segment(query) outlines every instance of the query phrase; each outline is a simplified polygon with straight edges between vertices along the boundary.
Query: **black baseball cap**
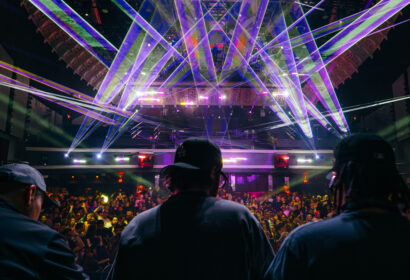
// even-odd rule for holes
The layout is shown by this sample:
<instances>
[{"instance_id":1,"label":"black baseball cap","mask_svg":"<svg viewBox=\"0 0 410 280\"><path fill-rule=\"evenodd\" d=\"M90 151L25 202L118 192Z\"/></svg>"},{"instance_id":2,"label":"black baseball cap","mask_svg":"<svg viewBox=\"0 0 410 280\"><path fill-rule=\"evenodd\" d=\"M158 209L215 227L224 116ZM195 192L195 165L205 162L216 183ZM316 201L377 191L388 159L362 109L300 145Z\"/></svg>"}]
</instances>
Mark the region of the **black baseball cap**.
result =
<instances>
[{"instance_id":1,"label":"black baseball cap","mask_svg":"<svg viewBox=\"0 0 410 280\"><path fill-rule=\"evenodd\" d=\"M35 185L39 189L45 194L44 207L47 207L52 205L59 206L59 203L53 199L49 196L46 190L46 186L43 175L37 170L30 166L26 164L12 163L14 164L8 164L0 166L0 182L15 182L30 185Z\"/></svg>"},{"instance_id":2,"label":"black baseball cap","mask_svg":"<svg viewBox=\"0 0 410 280\"><path fill-rule=\"evenodd\" d=\"M394 152L389 143L379 136L375 134L367 133L357 133L342 139L336 147L334 151L334 156L335 160L334 164L334 168L336 168L346 161L351 161L372 166L396 170Z\"/></svg>"},{"instance_id":3,"label":"black baseball cap","mask_svg":"<svg viewBox=\"0 0 410 280\"><path fill-rule=\"evenodd\" d=\"M167 175L174 170L177 169L188 171L199 172L209 169L216 165L220 170L222 167L222 157L221 152L218 146L210 140L202 138L189 138L177 147L174 160L174 163L165 167L161 170L161 174Z\"/></svg>"}]
</instances>

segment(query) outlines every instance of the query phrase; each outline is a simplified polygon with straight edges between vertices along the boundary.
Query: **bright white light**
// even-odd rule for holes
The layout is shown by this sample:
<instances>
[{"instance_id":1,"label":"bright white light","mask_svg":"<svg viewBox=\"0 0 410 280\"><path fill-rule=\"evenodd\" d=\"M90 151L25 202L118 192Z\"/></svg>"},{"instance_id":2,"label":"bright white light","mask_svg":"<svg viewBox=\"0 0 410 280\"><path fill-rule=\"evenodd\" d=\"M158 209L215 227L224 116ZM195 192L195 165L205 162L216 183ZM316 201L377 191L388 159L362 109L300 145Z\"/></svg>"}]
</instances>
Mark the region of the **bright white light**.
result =
<instances>
[{"instance_id":1,"label":"bright white light","mask_svg":"<svg viewBox=\"0 0 410 280\"><path fill-rule=\"evenodd\" d=\"M310 158L297 158L297 163L311 163L314 161Z\"/></svg>"},{"instance_id":2,"label":"bright white light","mask_svg":"<svg viewBox=\"0 0 410 280\"><path fill-rule=\"evenodd\" d=\"M223 163L237 163L239 161L246 161L247 159L248 158L240 157L237 157L233 158L225 158L223 159Z\"/></svg>"},{"instance_id":3,"label":"bright white light","mask_svg":"<svg viewBox=\"0 0 410 280\"><path fill-rule=\"evenodd\" d=\"M101 159L102 158L102 154L100 153L98 154L97 155L97 159Z\"/></svg>"},{"instance_id":4,"label":"bright white light","mask_svg":"<svg viewBox=\"0 0 410 280\"><path fill-rule=\"evenodd\" d=\"M68 152L67 154L66 152L64 155L65 158L68 158L69 156Z\"/></svg>"},{"instance_id":5,"label":"bright white light","mask_svg":"<svg viewBox=\"0 0 410 280\"><path fill-rule=\"evenodd\" d=\"M73 163L78 164L84 164L88 162L84 159L73 159Z\"/></svg>"},{"instance_id":6,"label":"bright white light","mask_svg":"<svg viewBox=\"0 0 410 280\"><path fill-rule=\"evenodd\" d=\"M289 95L289 91L285 90L281 90L283 91L273 93L272 95L275 97L288 97Z\"/></svg>"},{"instance_id":7,"label":"bright white light","mask_svg":"<svg viewBox=\"0 0 410 280\"><path fill-rule=\"evenodd\" d=\"M316 154L315 157L316 159L320 159L320 155Z\"/></svg>"},{"instance_id":8,"label":"bright white light","mask_svg":"<svg viewBox=\"0 0 410 280\"><path fill-rule=\"evenodd\" d=\"M162 95L165 93L162 91L158 91L153 90L149 91L136 91L135 95L138 96L142 96L151 95L149 96L158 95Z\"/></svg>"},{"instance_id":9,"label":"bright white light","mask_svg":"<svg viewBox=\"0 0 410 280\"><path fill-rule=\"evenodd\" d=\"M102 196L101 194L102 200L104 204L108 203L109 199L107 195L102 194Z\"/></svg>"},{"instance_id":10,"label":"bright white light","mask_svg":"<svg viewBox=\"0 0 410 280\"><path fill-rule=\"evenodd\" d=\"M248 159L244 157L235 157L237 158L232 158L238 161L245 161Z\"/></svg>"},{"instance_id":11,"label":"bright white light","mask_svg":"<svg viewBox=\"0 0 410 280\"><path fill-rule=\"evenodd\" d=\"M208 96L199 96L199 99L208 100Z\"/></svg>"},{"instance_id":12,"label":"bright white light","mask_svg":"<svg viewBox=\"0 0 410 280\"><path fill-rule=\"evenodd\" d=\"M153 101L158 102L161 100L158 98L140 98L137 100L142 101Z\"/></svg>"},{"instance_id":13,"label":"bright white light","mask_svg":"<svg viewBox=\"0 0 410 280\"><path fill-rule=\"evenodd\" d=\"M180 105L189 106L190 105L194 105L194 102L190 101L186 101L188 102L181 102Z\"/></svg>"},{"instance_id":14,"label":"bright white light","mask_svg":"<svg viewBox=\"0 0 410 280\"><path fill-rule=\"evenodd\" d=\"M221 95L223 96L219 96L219 99L223 100L226 99L226 95Z\"/></svg>"},{"instance_id":15,"label":"bright white light","mask_svg":"<svg viewBox=\"0 0 410 280\"><path fill-rule=\"evenodd\" d=\"M130 158L131 157L115 157L115 162L129 162Z\"/></svg>"}]
</instances>

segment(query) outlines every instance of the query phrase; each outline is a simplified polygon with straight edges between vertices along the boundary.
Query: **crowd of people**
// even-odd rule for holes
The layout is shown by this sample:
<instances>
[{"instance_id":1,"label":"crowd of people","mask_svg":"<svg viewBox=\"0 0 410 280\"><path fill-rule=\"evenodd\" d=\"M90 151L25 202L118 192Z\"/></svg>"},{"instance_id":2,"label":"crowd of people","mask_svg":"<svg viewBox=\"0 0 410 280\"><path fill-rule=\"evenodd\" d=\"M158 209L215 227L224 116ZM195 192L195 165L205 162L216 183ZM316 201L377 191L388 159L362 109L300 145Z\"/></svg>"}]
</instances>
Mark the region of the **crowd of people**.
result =
<instances>
[{"instance_id":1,"label":"crowd of people","mask_svg":"<svg viewBox=\"0 0 410 280\"><path fill-rule=\"evenodd\" d=\"M40 221L64 235L69 246L77 256L77 261L87 273L106 271L112 262L119 243L120 234L133 217L146 210L160 204L167 199L170 194L140 185L132 192L125 192L120 188L109 196L97 190L89 188L85 189L83 193L75 196L70 194L68 190L64 188L53 194L54 198L60 202L61 206L48 209L40 215ZM325 219L333 214L333 210L328 195L313 195L287 191L274 194L265 194L261 196L252 193L236 192L223 189L218 192L218 197L236 202L247 206L260 221L273 248L276 252L288 233L298 226L305 223Z\"/></svg>"}]
</instances>

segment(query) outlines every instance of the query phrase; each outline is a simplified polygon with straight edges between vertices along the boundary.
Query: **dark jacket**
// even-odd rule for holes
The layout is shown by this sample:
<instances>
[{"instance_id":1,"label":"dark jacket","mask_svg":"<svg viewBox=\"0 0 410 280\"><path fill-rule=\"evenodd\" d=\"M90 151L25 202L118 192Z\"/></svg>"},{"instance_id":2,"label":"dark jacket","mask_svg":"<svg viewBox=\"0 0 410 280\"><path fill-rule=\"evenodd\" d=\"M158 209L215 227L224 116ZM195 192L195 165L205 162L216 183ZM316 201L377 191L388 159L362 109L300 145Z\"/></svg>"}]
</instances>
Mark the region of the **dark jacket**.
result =
<instances>
[{"instance_id":1,"label":"dark jacket","mask_svg":"<svg viewBox=\"0 0 410 280\"><path fill-rule=\"evenodd\" d=\"M410 275L410 222L404 218L397 212L380 212L346 211L336 217L320 222L303 225L294 230L287 238L280 249L274 261L274 278L278 280L287 279L317 279L408 279Z\"/></svg>"},{"instance_id":2,"label":"dark jacket","mask_svg":"<svg viewBox=\"0 0 410 280\"><path fill-rule=\"evenodd\" d=\"M247 208L240 204L212 197L199 192L187 192L177 194L161 205L144 212L135 217L125 229L121 236L120 247L109 277L111 279L221 279L253 279L270 279L268 268L273 260L274 254L261 226L257 220Z\"/></svg>"},{"instance_id":3,"label":"dark jacket","mask_svg":"<svg viewBox=\"0 0 410 280\"><path fill-rule=\"evenodd\" d=\"M4 200L0 199L0 223L1 227L0 234L0 279L89 279L83 272L81 267L75 264L75 256L65 243L63 236L42 223L31 219L22 214L10 203Z\"/></svg>"}]
</instances>

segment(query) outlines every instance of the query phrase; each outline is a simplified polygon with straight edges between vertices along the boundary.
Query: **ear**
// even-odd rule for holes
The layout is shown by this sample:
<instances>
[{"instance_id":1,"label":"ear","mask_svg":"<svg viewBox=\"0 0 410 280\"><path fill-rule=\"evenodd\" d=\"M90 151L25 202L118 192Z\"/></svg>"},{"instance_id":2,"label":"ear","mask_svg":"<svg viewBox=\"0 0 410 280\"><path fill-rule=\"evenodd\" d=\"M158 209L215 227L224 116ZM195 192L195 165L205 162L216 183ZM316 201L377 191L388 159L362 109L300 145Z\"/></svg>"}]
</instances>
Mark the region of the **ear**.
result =
<instances>
[{"instance_id":1,"label":"ear","mask_svg":"<svg viewBox=\"0 0 410 280\"><path fill-rule=\"evenodd\" d=\"M30 185L26 192L25 198L25 202L26 206L31 206L33 203L35 199L37 191L38 191L36 186L34 185Z\"/></svg>"},{"instance_id":2,"label":"ear","mask_svg":"<svg viewBox=\"0 0 410 280\"><path fill-rule=\"evenodd\" d=\"M211 169L211 173L210 175L212 179L215 179L218 175L219 177L219 169L218 171L217 166L213 166Z\"/></svg>"}]
</instances>

